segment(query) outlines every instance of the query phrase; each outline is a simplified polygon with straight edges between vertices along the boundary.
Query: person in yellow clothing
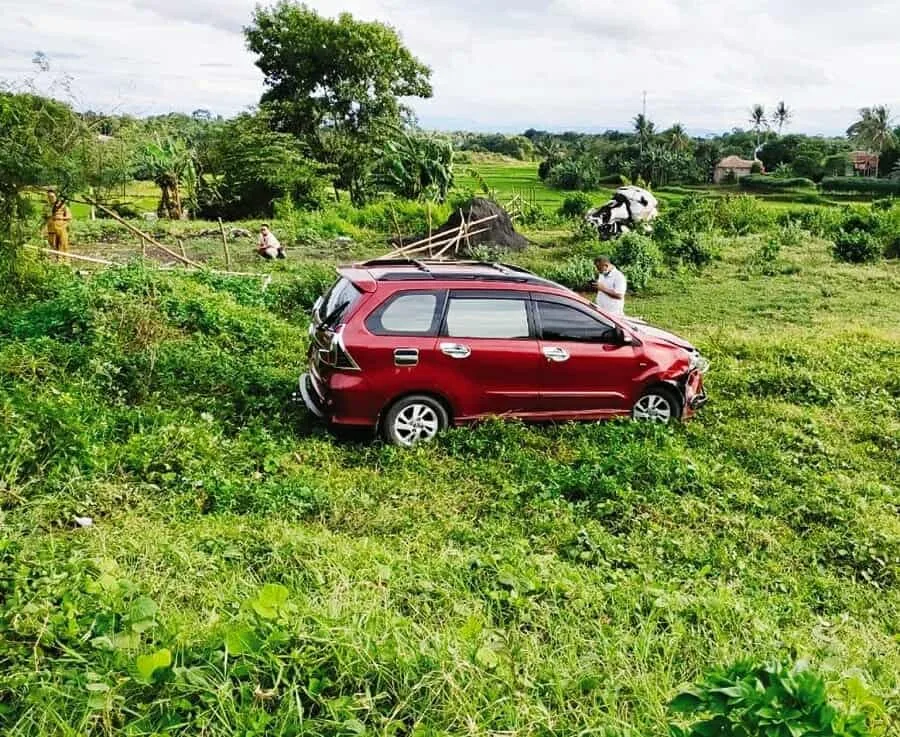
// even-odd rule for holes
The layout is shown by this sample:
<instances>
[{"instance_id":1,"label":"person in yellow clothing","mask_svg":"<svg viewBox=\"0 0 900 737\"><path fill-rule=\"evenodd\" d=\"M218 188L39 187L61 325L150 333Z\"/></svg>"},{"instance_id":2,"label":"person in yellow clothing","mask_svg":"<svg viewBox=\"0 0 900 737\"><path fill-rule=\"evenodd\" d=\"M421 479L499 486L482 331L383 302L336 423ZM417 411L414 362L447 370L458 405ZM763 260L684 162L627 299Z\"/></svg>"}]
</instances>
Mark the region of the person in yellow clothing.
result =
<instances>
[{"instance_id":1,"label":"person in yellow clothing","mask_svg":"<svg viewBox=\"0 0 900 737\"><path fill-rule=\"evenodd\" d=\"M68 226L72 218L71 211L64 201L58 198L56 193L53 189L47 191L47 197L50 208L50 213L46 222L47 233L49 248L64 253L68 253Z\"/></svg>"}]
</instances>

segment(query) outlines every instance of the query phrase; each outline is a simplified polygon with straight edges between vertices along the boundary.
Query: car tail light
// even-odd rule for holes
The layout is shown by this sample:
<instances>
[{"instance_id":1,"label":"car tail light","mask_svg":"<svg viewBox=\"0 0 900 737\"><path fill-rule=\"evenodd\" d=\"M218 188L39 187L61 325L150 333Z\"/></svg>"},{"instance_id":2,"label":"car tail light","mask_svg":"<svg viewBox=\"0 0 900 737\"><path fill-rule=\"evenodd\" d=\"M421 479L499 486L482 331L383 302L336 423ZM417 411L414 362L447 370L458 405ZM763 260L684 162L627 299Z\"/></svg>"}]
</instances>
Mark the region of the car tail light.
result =
<instances>
[{"instance_id":1,"label":"car tail light","mask_svg":"<svg viewBox=\"0 0 900 737\"><path fill-rule=\"evenodd\" d=\"M350 354L345 345L342 337L343 325L339 325L335 330L331 337L330 343L327 348L320 348L318 353L321 361L325 364L335 368L347 370L360 370L359 366Z\"/></svg>"}]
</instances>

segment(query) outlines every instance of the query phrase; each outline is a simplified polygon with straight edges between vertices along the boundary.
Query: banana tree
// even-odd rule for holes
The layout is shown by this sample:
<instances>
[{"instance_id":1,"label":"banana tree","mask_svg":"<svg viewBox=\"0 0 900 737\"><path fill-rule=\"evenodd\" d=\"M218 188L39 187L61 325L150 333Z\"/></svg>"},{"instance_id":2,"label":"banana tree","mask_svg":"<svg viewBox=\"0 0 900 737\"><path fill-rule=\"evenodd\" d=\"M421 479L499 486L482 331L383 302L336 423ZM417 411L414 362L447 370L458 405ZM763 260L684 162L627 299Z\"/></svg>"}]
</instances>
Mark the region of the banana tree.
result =
<instances>
[{"instance_id":1,"label":"banana tree","mask_svg":"<svg viewBox=\"0 0 900 737\"><path fill-rule=\"evenodd\" d=\"M407 199L432 199L443 202L453 184L452 145L448 140L437 136L397 129L393 138L385 143L377 152L380 160L375 177L378 184Z\"/></svg>"},{"instance_id":2,"label":"banana tree","mask_svg":"<svg viewBox=\"0 0 900 737\"><path fill-rule=\"evenodd\" d=\"M195 204L198 177L195 162L195 153L183 140L170 136L157 136L156 140L146 144L140 154L140 166L149 178L153 180L160 189L160 201L156 212L160 218L179 219L186 219L189 211Z\"/></svg>"}]
</instances>

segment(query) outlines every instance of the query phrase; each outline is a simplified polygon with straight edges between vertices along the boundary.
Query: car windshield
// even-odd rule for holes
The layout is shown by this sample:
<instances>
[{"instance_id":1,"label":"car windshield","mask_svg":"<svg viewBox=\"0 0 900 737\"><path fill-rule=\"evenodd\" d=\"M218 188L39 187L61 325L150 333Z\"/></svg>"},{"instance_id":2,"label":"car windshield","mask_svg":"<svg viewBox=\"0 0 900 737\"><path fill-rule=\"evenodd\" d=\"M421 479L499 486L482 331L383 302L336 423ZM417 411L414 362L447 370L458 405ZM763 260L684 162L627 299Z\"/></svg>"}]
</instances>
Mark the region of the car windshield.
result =
<instances>
[{"instance_id":1,"label":"car windshield","mask_svg":"<svg viewBox=\"0 0 900 737\"><path fill-rule=\"evenodd\" d=\"M331 288L322 299L315 315L316 322L321 325L327 322L329 327L338 324L343 317L349 310L361 295L361 291L348 279L341 277Z\"/></svg>"}]
</instances>

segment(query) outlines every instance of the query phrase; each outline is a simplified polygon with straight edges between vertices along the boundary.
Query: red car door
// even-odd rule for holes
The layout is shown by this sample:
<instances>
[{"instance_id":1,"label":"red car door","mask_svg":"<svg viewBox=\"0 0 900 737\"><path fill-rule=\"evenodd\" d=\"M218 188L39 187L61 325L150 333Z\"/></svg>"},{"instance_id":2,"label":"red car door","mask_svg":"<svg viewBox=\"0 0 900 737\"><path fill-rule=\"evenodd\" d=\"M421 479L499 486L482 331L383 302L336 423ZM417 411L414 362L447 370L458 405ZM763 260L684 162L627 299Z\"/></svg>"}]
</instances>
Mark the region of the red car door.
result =
<instances>
[{"instance_id":1,"label":"red car door","mask_svg":"<svg viewBox=\"0 0 900 737\"><path fill-rule=\"evenodd\" d=\"M588 308L566 299L536 295L535 308L541 333L541 405L543 410L559 419L574 419L588 415L601 416L629 412L638 385L638 378L646 368L640 349L629 343L623 343L616 327Z\"/></svg>"},{"instance_id":2,"label":"red car door","mask_svg":"<svg viewBox=\"0 0 900 737\"><path fill-rule=\"evenodd\" d=\"M488 415L526 415L539 411L540 401L539 377L542 359L534 330L528 294L520 292L476 290L455 290L450 292L445 315L436 348L438 360L443 362L447 393L454 397L458 420Z\"/></svg>"}]
</instances>

